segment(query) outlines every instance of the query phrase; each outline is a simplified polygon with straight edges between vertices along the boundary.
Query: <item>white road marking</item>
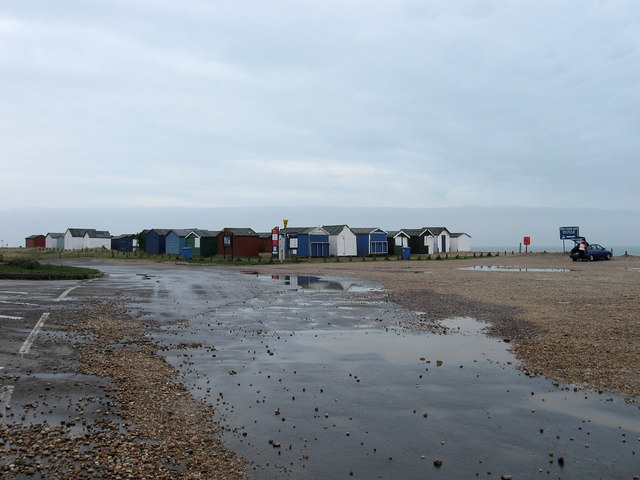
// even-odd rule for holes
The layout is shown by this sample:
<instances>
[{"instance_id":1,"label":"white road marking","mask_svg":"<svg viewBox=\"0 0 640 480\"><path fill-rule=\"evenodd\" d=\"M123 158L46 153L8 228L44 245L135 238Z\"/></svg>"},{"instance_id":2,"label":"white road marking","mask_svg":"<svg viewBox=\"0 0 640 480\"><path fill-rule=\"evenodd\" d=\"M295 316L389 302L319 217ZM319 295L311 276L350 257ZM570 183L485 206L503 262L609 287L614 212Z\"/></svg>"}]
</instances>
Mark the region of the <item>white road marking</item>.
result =
<instances>
[{"instance_id":1,"label":"white road marking","mask_svg":"<svg viewBox=\"0 0 640 480\"><path fill-rule=\"evenodd\" d=\"M60 296L53 300L57 302L60 301L66 297L71 291L77 288L83 284L78 284L65 290ZM88 279L90 280L86 280L82 283L87 283L92 281L96 279Z\"/></svg>"},{"instance_id":2,"label":"white road marking","mask_svg":"<svg viewBox=\"0 0 640 480\"><path fill-rule=\"evenodd\" d=\"M55 301L57 302L63 299L73 290L79 287L81 285L77 285L72 287L71 287L66 290L58 297L53 301Z\"/></svg>"},{"instance_id":3,"label":"white road marking","mask_svg":"<svg viewBox=\"0 0 640 480\"><path fill-rule=\"evenodd\" d=\"M24 318L25 317L16 316L0 315L0 318L8 319L19 320Z\"/></svg>"},{"instance_id":4,"label":"white road marking","mask_svg":"<svg viewBox=\"0 0 640 480\"><path fill-rule=\"evenodd\" d=\"M28 353L37 335L47 319L51 313L46 312L41 315L39 320L33 329L28 337L23 344L18 353L23 354Z\"/></svg>"},{"instance_id":5,"label":"white road marking","mask_svg":"<svg viewBox=\"0 0 640 480\"><path fill-rule=\"evenodd\" d=\"M25 302L16 302L0 300L0 303L5 304L21 305L26 306L38 306L38 304Z\"/></svg>"},{"instance_id":6,"label":"white road marking","mask_svg":"<svg viewBox=\"0 0 640 480\"><path fill-rule=\"evenodd\" d=\"M12 386L3 386L0 390L0 408L2 409L2 413L6 411L6 407L10 404L11 397L15 387L11 385Z\"/></svg>"}]
</instances>

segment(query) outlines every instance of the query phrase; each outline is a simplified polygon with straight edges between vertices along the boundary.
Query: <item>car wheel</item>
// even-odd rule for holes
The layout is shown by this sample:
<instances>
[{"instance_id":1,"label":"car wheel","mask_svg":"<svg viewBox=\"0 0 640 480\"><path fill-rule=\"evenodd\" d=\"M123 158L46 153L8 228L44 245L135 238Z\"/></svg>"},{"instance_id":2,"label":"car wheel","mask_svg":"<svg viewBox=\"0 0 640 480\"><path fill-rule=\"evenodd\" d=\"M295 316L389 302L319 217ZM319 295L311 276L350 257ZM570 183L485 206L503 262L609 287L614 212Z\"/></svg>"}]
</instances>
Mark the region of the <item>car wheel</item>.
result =
<instances>
[{"instance_id":1,"label":"car wheel","mask_svg":"<svg viewBox=\"0 0 640 480\"><path fill-rule=\"evenodd\" d=\"M589 255L588 259L589 259L590 262L593 262L595 259L594 255Z\"/></svg>"},{"instance_id":2,"label":"car wheel","mask_svg":"<svg viewBox=\"0 0 640 480\"><path fill-rule=\"evenodd\" d=\"M607 253L606 258L606 260L610 260L611 258L611 254L609 253Z\"/></svg>"}]
</instances>

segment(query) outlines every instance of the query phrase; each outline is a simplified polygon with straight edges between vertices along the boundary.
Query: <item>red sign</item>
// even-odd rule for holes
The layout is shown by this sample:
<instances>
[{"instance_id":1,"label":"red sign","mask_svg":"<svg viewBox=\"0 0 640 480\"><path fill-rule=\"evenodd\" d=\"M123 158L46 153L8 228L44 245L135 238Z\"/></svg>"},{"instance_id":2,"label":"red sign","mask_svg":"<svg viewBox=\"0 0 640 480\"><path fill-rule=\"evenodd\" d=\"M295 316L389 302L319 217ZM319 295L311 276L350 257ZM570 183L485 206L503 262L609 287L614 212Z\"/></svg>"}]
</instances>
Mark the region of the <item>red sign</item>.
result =
<instances>
[{"instance_id":1,"label":"red sign","mask_svg":"<svg viewBox=\"0 0 640 480\"><path fill-rule=\"evenodd\" d=\"M272 254L277 256L278 252L278 240L279 228L275 226L272 230Z\"/></svg>"},{"instance_id":2,"label":"red sign","mask_svg":"<svg viewBox=\"0 0 640 480\"><path fill-rule=\"evenodd\" d=\"M523 239L523 243L526 247L527 246L531 244L531 238L529 236L525 236Z\"/></svg>"}]
</instances>

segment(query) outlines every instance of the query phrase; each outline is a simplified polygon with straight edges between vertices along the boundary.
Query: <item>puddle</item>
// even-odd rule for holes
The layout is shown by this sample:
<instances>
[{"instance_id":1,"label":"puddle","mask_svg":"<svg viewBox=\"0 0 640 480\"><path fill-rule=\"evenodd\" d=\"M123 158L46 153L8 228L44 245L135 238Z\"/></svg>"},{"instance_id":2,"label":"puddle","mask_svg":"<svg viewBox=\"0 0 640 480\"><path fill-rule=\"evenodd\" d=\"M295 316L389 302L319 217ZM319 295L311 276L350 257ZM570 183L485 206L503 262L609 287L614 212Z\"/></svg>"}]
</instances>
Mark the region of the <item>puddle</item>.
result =
<instances>
[{"instance_id":1,"label":"puddle","mask_svg":"<svg viewBox=\"0 0 640 480\"><path fill-rule=\"evenodd\" d=\"M471 270L488 271L511 272L570 272L570 269L554 268L535 268L512 266L475 266L471 267L458 268L460 270Z\"/></svg>"}]
</instances>

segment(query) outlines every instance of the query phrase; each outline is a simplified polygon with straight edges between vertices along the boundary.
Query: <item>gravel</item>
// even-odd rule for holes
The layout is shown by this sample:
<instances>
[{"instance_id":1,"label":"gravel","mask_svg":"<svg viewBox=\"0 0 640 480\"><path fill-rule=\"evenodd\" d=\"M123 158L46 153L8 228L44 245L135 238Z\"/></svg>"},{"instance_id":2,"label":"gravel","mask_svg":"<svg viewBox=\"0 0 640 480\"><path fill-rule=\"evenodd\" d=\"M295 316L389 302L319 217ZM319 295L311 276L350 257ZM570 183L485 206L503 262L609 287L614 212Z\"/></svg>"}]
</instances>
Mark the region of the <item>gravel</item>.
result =
<instances>
[{"instance_id":1,"label":"gravel","mask_svg":"<svg viewBox=\"0 0 640 480\"><path fill-rule=\"evenodd\" d=\"M100 377L110 380L103 393L109 400L94 421L83 420L84 433L77 434L74 423L55 426L46 422L33 425L14 423L0 426L0 452L5 464L0 469L0 478L37 475L43 478L72 479L116 478L125 479L237 479L244 478L245 461L223 447L219 439L218 427L212 419L213 413L211 407L194 399L177 379L175 370L158 354L159 347L144 336L146 326L131 317L115 302L95 302L87 303L79 312L70 313L62 327L85 341L74 344L79 373Z\"/></svg>"}]
</instances>

